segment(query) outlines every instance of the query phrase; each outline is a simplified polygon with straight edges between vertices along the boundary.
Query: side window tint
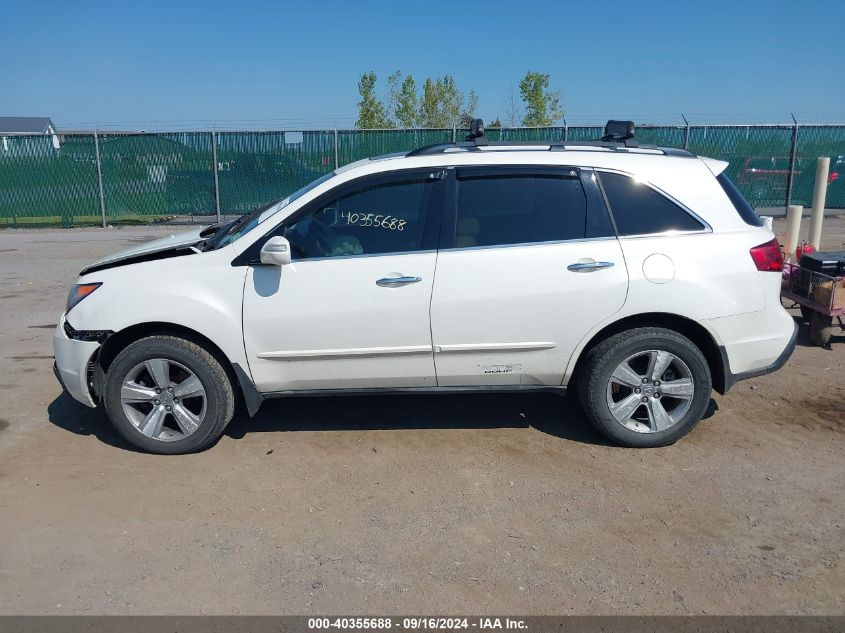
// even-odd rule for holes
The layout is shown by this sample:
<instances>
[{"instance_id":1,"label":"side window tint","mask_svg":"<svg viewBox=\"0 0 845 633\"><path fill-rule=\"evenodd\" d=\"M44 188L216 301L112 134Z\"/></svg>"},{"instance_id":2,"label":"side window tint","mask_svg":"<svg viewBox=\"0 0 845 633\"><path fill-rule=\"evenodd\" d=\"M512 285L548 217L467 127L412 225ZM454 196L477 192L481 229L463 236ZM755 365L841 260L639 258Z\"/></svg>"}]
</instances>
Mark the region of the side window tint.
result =
<instances>
[{"instance_id":1,"label":"side window tint","mask_svg":"<svg viewBox=\"0 0 845 633\"><path fill-rule=\"evenodd\" d=\"M608 199L609 206L617 227L619 234L624 236L652 234L673 231L696 231L705 228L700 222L683 209L666 197L645 184L623 175L605 172L600 172L600 179Z\"/></svg>"},{"instance_id":2,"label":"side window tint","mask_svg":"<svg viewBox=\"0 0 845 633\"><path fill-rule=\"evenodd\" d=\"M376 184L362 187L322 204L311 213L294 224L286 227L285 235L291 243L293 259L409 252L421 249L434 181L427 179L415 179Z\"/></svg>"},{"instance_id":3,"label":"side window tint","mask_svg":"<svg viewBox=\"0 0 845 633\"><path fill-rule=\"evenodd\" d=\"M471 172L458 178L456 247L489 246L577 239L585 238L586 198L579 178L550 175L474 176Z\"/></svg>"}]
</instances>

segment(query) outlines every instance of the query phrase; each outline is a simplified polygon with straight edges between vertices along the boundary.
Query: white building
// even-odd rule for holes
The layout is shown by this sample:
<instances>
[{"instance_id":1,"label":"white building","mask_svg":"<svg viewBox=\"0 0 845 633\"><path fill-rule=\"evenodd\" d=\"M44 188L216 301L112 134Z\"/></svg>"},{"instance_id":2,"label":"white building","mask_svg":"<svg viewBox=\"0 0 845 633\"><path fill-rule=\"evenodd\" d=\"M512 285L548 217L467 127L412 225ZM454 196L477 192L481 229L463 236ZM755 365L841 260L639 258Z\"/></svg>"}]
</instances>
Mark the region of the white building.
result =
<instances>
[{"instance_id":1,"label":"white building","mask_svg":"<svg viewBox=\"0 0 845 633\"><path fill-rule=\"evenodd\" d=\"M56 129L49 117L0 117L0 148L5 153L9 153L11 149L10 137L42 135L51 139L52 149L56 150L60 149L60 139ZM34 142L27 154L49 151L49 144ZM16 147L18 154L24 148ZM13 144L20 146L19 142Z\"/></svg>"}]
</instances>

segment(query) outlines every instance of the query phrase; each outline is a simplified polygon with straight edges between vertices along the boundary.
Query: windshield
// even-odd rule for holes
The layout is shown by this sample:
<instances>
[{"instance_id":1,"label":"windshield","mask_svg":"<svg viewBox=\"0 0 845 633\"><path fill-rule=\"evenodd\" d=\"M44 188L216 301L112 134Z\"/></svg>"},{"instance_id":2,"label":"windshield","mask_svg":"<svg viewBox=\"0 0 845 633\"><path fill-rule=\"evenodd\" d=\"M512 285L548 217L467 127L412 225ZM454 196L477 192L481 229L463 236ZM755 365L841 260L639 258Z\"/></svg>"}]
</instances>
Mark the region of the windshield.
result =
<instances>
[{"instance_id":1,"label":"windshield","mask_svg":"<svg viewBox=\"0 0 845 633\"><path fill-rule=\"evenodd\" d=\"M212 248L218 249L231 243L248 233L274 213L284 208L313 189L336 175L334 170L311 182L282 200L254 210L238 218L222 228L220 232L213 239Z\"/></svg>"}]
</instances>

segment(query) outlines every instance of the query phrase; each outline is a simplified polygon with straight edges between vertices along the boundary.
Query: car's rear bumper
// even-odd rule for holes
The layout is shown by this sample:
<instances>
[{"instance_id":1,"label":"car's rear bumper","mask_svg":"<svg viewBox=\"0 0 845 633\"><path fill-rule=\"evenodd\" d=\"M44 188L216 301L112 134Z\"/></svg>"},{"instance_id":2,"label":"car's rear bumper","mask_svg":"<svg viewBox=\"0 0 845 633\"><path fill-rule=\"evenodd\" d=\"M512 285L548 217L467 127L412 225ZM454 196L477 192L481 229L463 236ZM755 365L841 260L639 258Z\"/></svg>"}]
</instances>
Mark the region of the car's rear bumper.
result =
<instances>
[{"instance_id":1,"label":"car's rear bumper","mask_svg":"<svg viewBox=\"0 0 845 633\"><path fill-rule=\"evenodd\" d=\"M724 382L718 390L724 393L738 381L758 376L775 371L784 365L794 349L797 336L797 324L790 314L783 308L778 297L760 311L710 319L702 322L714 336L719 350L722 365ZM770 290L774 293L779 293L780 276L776 280L778 285ZM714 376L714 385L719 382Z\"/></svg>"},{"instance_id":2,"label":"car's rear bumper","mask_svg":"<svg viewBox=\"0 0 845 633\"><path fill-rule=\"evenodd\" d=\"M53 343L55 361L54 366L54 372L64 390L76 400L90 407L96 407L96 403L91 394L89 386L89 374L88 369L90 361L99 348L101 343L90 341L81 341L68 338L64 330L64 317L54 332Z\"/></svg>"},{"instance_id":3,"label":"car's rear bumper","mask_svg":"<svg viewBox=\"0 0 845 633\"><path fill-rule=\"evenodd\" d=\"M797 323L794 324L793 332L786 346L778 357L770 364L761 368L749 370L737 373L732 373L730 367L727 351L724 346L719 346L720 353L724 371L724 388L723 393L725 393L734 385L740 381L771 373L778 370L786 363L793 353L796 343L799 328Z\"/></svg>"}]
</instances>

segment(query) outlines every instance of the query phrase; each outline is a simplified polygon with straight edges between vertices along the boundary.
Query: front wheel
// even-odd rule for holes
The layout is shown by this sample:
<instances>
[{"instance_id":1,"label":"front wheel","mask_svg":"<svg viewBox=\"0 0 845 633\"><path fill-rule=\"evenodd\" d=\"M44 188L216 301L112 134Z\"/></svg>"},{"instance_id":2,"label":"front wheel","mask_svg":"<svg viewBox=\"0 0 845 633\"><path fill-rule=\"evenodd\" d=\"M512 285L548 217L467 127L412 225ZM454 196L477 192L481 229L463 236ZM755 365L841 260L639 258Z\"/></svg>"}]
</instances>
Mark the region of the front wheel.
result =
<instances>
[{"instance_id":1,"label":"front wheel","mask_svg":"<svg viewBox=\"0 0 845 633\"><path fill-rule=\"evenodd\" d=\"M602 434L623 445L633 447L658 447L673 443L691 431L705 414L711 394L712 380L708 364L699 348L687 338L671 330L651 327L634 329L614 335L594 347L585 358L580 394L582 404L589 418Z\"/></svg>"},{"instance_id":2,"label":"front wheel","mask_svg":"<svg viewBox=\"0 0 845 633\"><path fill-rule=\"evenodd\" d=\"M230 380L220 362L206 350L195 343L181 338L160 335L144 338L129 345L117 355L107 371L104 398L106 410L116 430L132 445L145 451L163 454L180 454L203 450L215 442L233 416L235 400Z\"/></svg>"}]
</instances>

